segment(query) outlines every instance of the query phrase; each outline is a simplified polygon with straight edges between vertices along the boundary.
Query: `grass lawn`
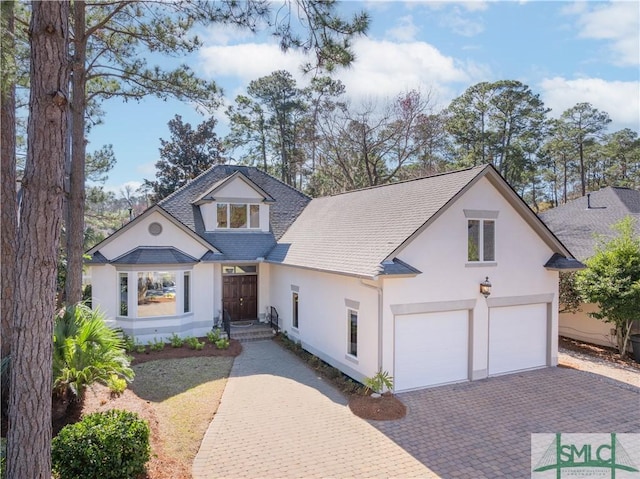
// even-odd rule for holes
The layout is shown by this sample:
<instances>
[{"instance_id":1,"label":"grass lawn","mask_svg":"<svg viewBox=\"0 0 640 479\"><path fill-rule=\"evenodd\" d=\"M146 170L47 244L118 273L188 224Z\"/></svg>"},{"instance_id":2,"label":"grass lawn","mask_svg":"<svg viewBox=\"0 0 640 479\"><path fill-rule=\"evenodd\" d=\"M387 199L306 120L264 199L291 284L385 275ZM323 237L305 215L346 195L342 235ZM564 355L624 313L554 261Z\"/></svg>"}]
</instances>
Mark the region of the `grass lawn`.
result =
<instances>
[{"instance_id":1,"label":"grass lawn","mask_svg":"<svg viewBox=\"0 0 640 479\"><path fill-rule=\"evenodd\" d=\"M151 429L152 458L148 466L147 479L190 478L192 464L206 430L218 407L233 361L233 357L193 357L180 359L165 359L146 362L133 366L136 375L134 381L119 398L111 398L107 389L101 386L94 386L86 395L83 414L110 409L127 409L135 412L148 421Z\"/></svg>"}]
</instances>

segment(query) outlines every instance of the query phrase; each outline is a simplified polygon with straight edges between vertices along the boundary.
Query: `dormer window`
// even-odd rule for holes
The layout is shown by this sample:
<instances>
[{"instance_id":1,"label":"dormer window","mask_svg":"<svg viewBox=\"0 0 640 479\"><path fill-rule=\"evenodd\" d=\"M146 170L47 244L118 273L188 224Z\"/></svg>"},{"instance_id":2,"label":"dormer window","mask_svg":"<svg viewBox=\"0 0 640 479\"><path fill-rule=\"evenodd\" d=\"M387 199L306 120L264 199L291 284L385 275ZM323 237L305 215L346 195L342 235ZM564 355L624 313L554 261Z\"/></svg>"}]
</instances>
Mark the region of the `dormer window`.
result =
<instances>
[{"instance_id":1,"label":"dormer window","mask_svg":"<svg viewBox=\"0 0 640 479\"><path fill-rule=\"evenodd\" d=\"M260 227L259 214L259 204L228 203L217 203L217 229L257 229Z\"/></svg>"}]
</instances>

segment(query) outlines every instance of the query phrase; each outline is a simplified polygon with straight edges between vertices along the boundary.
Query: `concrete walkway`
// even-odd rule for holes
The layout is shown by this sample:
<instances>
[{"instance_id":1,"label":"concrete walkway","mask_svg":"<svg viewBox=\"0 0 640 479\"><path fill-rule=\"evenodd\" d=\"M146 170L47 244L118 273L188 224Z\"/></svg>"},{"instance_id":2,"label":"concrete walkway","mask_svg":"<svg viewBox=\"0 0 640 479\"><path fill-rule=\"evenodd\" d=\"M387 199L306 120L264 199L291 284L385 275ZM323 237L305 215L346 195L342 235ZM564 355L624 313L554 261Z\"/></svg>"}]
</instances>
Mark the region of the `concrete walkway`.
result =
<instances>
[{"instance_id":1,"label":"concrete walkway","mask_svg":"<svg viewBox=\"0 0 640 479\"><path fill-rule=\"evenodd\" d=\"M243 353L236 358L218 410L204 438L193 465L193 479L228 478L371 478L376 477L393 478L438 478L435 474L388 437L367 422L354 416L349 410L344 396L319 377L301 361L272 341L243 343Z\"/></svg>"}]
</instances>

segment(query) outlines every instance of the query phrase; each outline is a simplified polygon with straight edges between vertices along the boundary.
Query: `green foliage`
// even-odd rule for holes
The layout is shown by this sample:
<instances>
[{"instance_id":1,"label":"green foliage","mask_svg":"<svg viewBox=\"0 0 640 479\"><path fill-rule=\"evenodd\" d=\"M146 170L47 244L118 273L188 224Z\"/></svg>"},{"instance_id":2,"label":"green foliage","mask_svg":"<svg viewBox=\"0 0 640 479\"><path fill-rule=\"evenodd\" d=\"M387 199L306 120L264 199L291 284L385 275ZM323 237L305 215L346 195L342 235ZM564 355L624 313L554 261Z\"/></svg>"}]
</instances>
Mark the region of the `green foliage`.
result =
<instances>
[{"instance_id":1,"label":"green foliage","mask_svg":"<svg viewBox=\"0 0 640 479\"><path fill-rule=\"evenodd\" d=\"M125 351L123 342L118 333L106 325L103 314L80 303L66 308L55 319L53 345L53 384L54 394L64 397L68 391L81 398L85 388L95 382L106 383L113 374L128 380L133 380L134 373L130 366L130 361Z\"/></svg>"},{"instance_id":2,"label":"green foliage","mask_svg":"<svg viewBox=\"0 0 640 479\"><path fill-rule=\"evenodd\" d=\"M190 337L185 338L184 343L191 349L198 350L202 350L204 347L205 343L198 340L198 338L189 336Z\"/></svg>"},{"instance_id":3,"label":"green foliage","mask_svg":"<svg viewBox=\"0 0 640 479\"><path fill-rule=\"evenodd\" d=\"M117 410L109 410L88 415L77 423L65 426L52 441L52 468L57 478L65 479L133 479L143 474L150 455L149 437L150 431L147 422L139 418L135 413Z\"/></svg>"},{"instance_id":4,"label":"green foliage","mask_svg":"<svg viewBox=\"0 0 640 479\"><path fill-rule=\"evenodd\" d=\"M134 351L136 346L136 343L133 337L123 333L122 338L123 336L123 345L126 352L130 353Z\"/></svg>"},{"instance_id":5,"label":"green foliage","mask_svg":"<svg viewBox=\"0 0 640 479\"><path fill-rule=\"evenodd\" d=\"M221 339L220 336L220 330L218 329L214 329L216 330L208 331L206 335L207 339L211 344L215 344L217 341Z\"/></svg>"},{"instance_id":6,"label":"green foliage","mask_svg":"<svg viewBox=\"0 0 640 479\"><path fill-rule=\"evenodd\" d=\"M379 370L374 376L365 378L364 383L367 389L380 394L385 390L393 390L393 377L386 371Z\"/></svg>"},{"instance_id":7,"label":"green foliage","mask_svg":"<svg viewBox=\"0 0 640 479\"><path fill-rule=\"evenodd\" d=\"M162 351L165 347L165 342L154 337L153 341L149 341L148 345L150 350L153 351Z\"/></svg>"},{"instance_id":8,"label":"green foliage","mask_svg":"<svg viewBox=\"0 0 640 479\"><path fill-rule=\"evenodd\" d=\"M119 396L126 390L127 386L127 381L114 374L107 379L106 384L110 391L112 396Z\"/></svg>"},{"instance_id":9,"label":"green foliage","mask_svg":"<svg viewBox=\"0 0 640 479\"><path fill-rule=\"evenodd\" d=\"M596 318L608 322L615 323L618 333L620 352L624 355L632 321L640 318L640 237L635 232L635 221L630 215L611 227L617 232L617 236L608 241L601 237L595 253L586 263L587 268L579 272L576 276L576 285L583 297L589 302L596 303L600 310L590 315Z\"/></svg>"},{"instance_id":10,"label":"green foliage","mask_svg":"<svg viewBox=\"0 0 640 479\"><path fill-rule=\"evenodd\" d=\"M173 348L179 348L183 346L184 342L184 340L179 336L175 333L172 333L172 334L169 339L170 343Z\"/></svg>"},{"instance_id":11,"label":"green foliage","mask_svg":"<svg viewBox=\"0 0 640 479\"><path fill-rule=\"evenodd\" d=\"M214 342L217 349L225 349L229 348L230 343L229 339L225 338L221 338Z\"/></svg>"},{"instance_id":12,"label":"green foliage","mask_svg":"<svg viewBox=\"0 0 640 479\"><path fill-rule=\"evenodd\" d=\"M148 353L147 348L146 346L137 340L135 342L135 347L134 345L135 352L140 353Z\"/></svg>"},{"instance_id":13,"label":"green foliage","mask_svg":"<svg viewBox=\"0 0 640 479\"><path fill-rule=\"evenodd\" d=\"M576 286L576 272L561 272L559 275L559 300L561 308L562 308L560 312L577 312L582 301L582 298Z\"/></svg>"},{"instance_id":14,"label":"green foliage","mask_svg":"<svg viewBox=\"0 0 640 479\"><path fill-rule=\"evenodd\" d=\"M0 479L5 479L6 475L6 439L4 438L0 438Z\"/></svg>"},{"instance_id":15,"label":"green foliage","mask_svg":"<svg viewBox=\"0 0 640 479\"><path fill-rule=\"evenodd\" d=\"M156 170L156 181L145 180L145 186L153 191L153 201L159 201L211 167L216 164L224 163L222 144L215 131L216 120L213 116L193 129L189 123L183 123L181 116L177 114L168 124L171 137L169 141L161 139L160 160L155 164Z\"/></svg>"}]
</instances>

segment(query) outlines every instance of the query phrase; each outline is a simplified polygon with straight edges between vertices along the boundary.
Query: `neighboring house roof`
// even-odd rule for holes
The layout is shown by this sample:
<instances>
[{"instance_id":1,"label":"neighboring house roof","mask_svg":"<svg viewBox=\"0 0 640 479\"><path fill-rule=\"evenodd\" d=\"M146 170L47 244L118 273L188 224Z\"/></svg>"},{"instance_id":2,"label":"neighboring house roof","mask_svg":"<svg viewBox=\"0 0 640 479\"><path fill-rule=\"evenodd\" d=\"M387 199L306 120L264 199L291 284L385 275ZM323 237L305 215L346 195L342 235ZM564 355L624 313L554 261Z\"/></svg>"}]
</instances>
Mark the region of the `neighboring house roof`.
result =
<instances>
[{"instance_id":1,"label":"neighboring house roof","mask_svg":"<svg viewBox=\"0 0 640 479\"><path fill-rule=\"evenodd\" d=\"M487 177L551 248L555 252L567 258L572 256L491 166L484 165L460 171L355 191L333 196L313 199L279 241L266 259L270 262L366 277L375 277L380 274L389 274L393 269L386 266L409 242L419 234L465 191L483 177Z\"/></svg>"},{"instance_id":2,"label":"neighboring house roof","mask_svg":"<svg viewBox=\"0 0 640 479\"><path fill-rule=\"evenodd\" d=\"M616 234L610 227L628 215L640 220L640 192L629 188L613 187L607 187L582 197L569 201L565 204L541 213L540 217L561 241L574 253L575 257L582 261L590 257L594 254L597 243L597 236L611 237ZM640 222L636 222L636 230L640 235Z\"/></svg>"},{"instance_id":3,"label":"neighboring house roof","mask_svg":"<svg viewBox=\"0 0 640 479\"><path fill-rule=\"evenodd\" d=\"M140 246L114 259L110 263L115 264L138 265L167 264L190 264L198 262L198 260L174 247L156 247Z\"/></svg>"}]
</instances>

